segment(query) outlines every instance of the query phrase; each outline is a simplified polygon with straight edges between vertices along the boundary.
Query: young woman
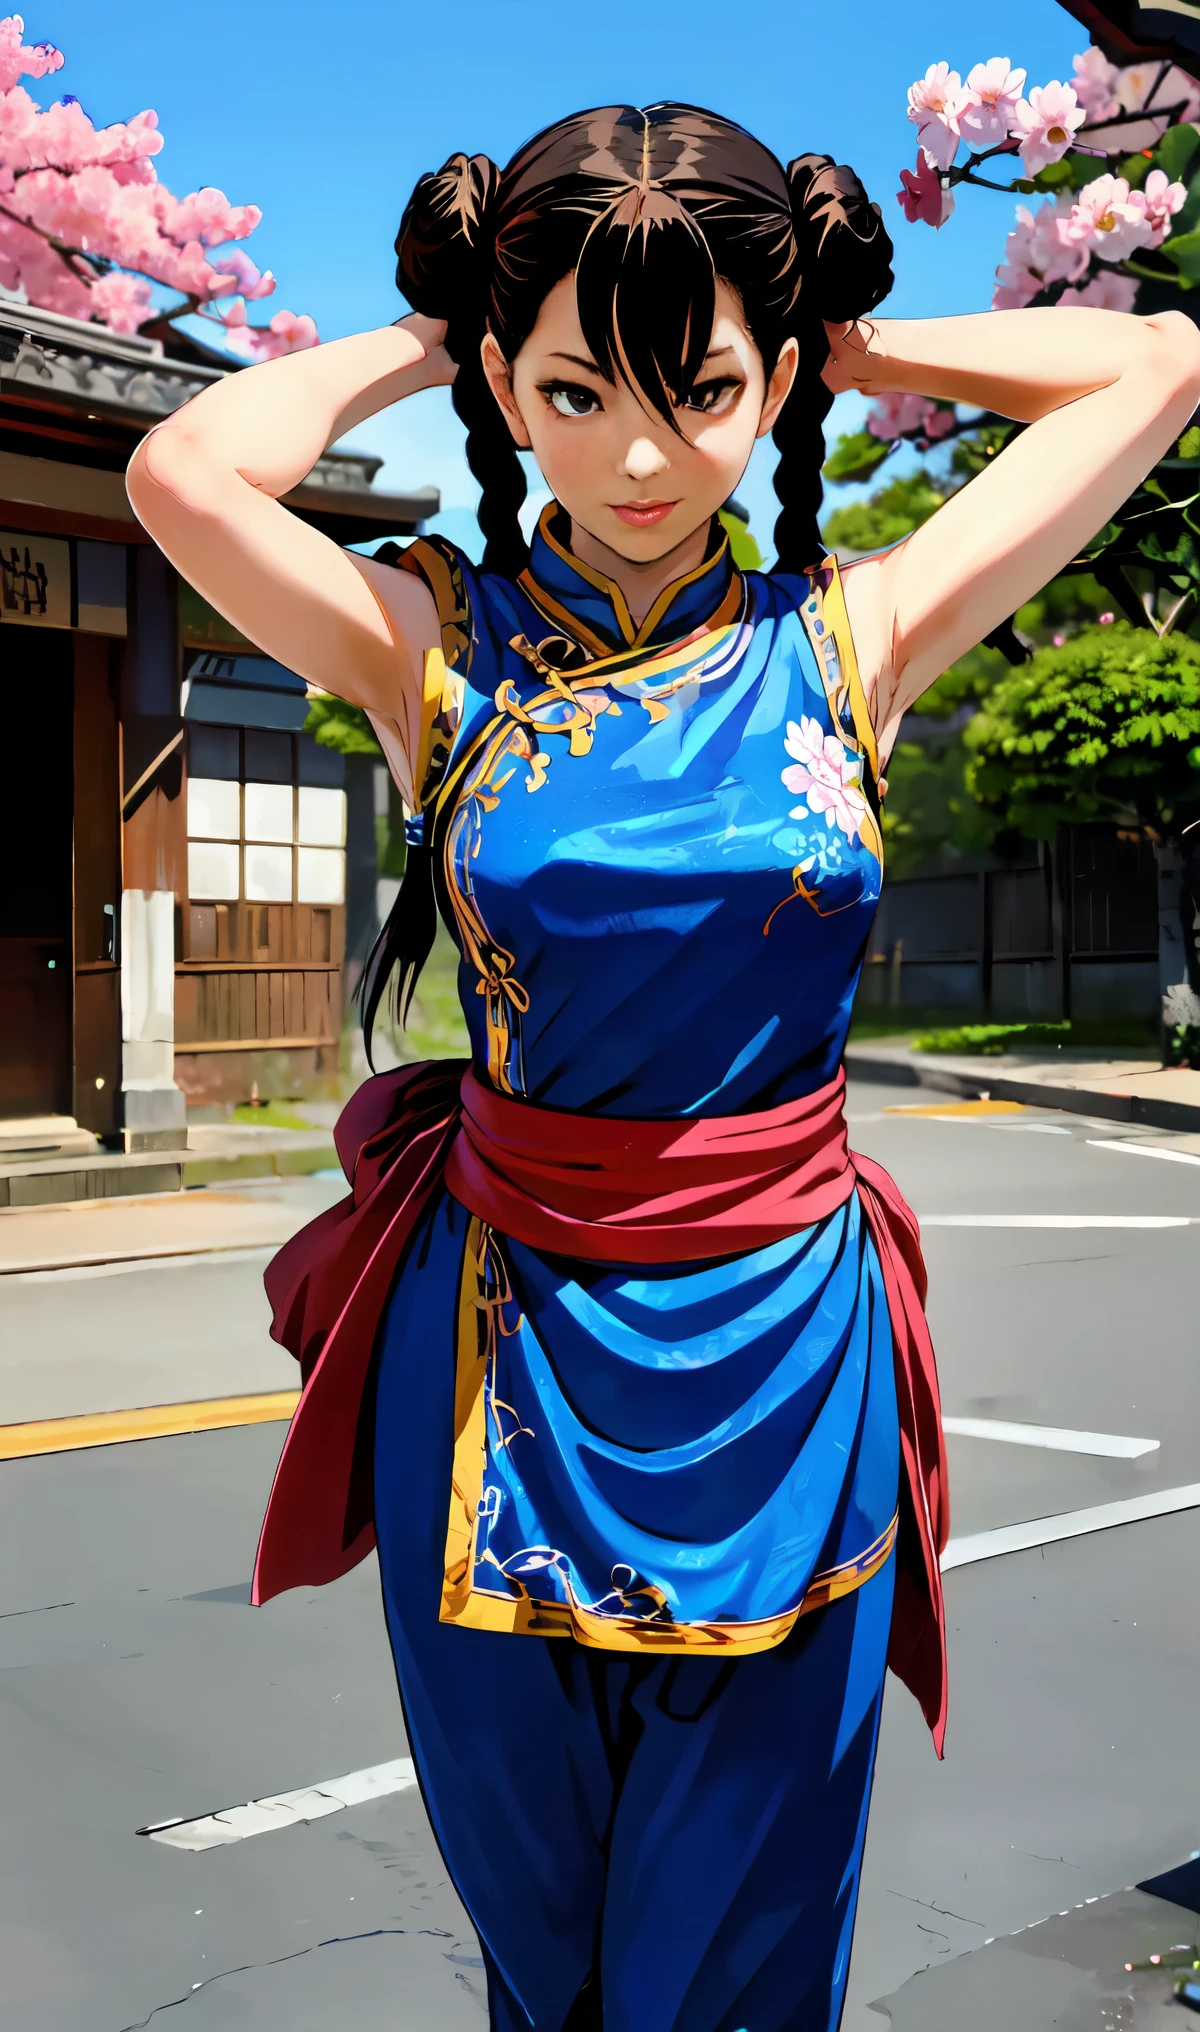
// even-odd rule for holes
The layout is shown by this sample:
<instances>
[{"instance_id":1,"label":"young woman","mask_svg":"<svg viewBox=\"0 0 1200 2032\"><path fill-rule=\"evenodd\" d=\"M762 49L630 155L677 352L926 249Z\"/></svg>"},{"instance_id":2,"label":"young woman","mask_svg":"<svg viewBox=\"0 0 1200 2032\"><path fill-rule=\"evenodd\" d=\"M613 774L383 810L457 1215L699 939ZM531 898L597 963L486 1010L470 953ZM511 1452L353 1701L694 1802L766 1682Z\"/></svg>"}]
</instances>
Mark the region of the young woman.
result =
<instances>
[{"instance_id":1,"label":"young woman","mask_svg":"<svg viewBox=\"0 0 1200 2032\"><path fill-rule=\"evenodd\" d=\"M413 817L405 889L367 977L366 1030L389 976L409 988L433 937L432 888L459 946L471 1065L408 1067L361 1088L338 1129L353 1195L287 1247L269 1275L278 1335L300 1357L307 1385L282 1458L260 1548L257 1597L341 1573L378 1540L386 1611L414 1756L435 1832L484 1948L493 2025L505 2032L829 2032L841 2014L886 1659L919 1695L940 1750L946 1695L938 1555L948 1524L939 1413L914 1222L885 1174L846 1151L840 1055L880 881L880 774L902 714L943 669L1028 598L1103 524L1183 428L1200 395L1200 339L1183 317L1033 310L901 323L868 317L891 285L887 232L852 173L817 155L782 165L739 127L695 108L670 104L579 113L528 142L505 169L459 154L416 187L396 244L409 314L396 325L227 378L145 439L129 470L135 510L187 579L269 654L369 712ZM840 574L818 542L822 424L834 393L854 386L979 403L1031 426L922 530ZM279 505L327 445L390 402L450 382L482 493L483 569L437 539L366 558L341 552ZM717 515L768 430L779 450L777 563L770 577L736 570ZM555 500L525 544L519 447L531 448Z\"/></svg>"}]
</instances>

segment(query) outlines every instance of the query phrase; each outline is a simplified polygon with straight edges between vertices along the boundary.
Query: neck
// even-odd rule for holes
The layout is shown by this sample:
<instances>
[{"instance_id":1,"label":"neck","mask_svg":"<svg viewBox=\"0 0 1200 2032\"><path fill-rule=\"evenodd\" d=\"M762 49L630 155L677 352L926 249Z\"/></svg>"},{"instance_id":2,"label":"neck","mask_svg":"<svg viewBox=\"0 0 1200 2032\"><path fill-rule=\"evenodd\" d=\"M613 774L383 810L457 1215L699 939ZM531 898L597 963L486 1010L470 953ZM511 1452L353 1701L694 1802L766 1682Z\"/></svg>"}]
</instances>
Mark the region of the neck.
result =
<instances>
[{"instance_id":1,"label":"neck","mask_svg":"<svg viewBox=\"0 0 1200 2032\"><path fill-rule=\"evenodd\" d=\"M594 537L578 523L571 522L569 542L571 550L578 559L611 580L624 596L635 624L640 625L663 590L675 580L694 570L703 562L710 541L710 525L706 523L663 556L643 563L627 558Z\"/></svg>"}]
</instances>

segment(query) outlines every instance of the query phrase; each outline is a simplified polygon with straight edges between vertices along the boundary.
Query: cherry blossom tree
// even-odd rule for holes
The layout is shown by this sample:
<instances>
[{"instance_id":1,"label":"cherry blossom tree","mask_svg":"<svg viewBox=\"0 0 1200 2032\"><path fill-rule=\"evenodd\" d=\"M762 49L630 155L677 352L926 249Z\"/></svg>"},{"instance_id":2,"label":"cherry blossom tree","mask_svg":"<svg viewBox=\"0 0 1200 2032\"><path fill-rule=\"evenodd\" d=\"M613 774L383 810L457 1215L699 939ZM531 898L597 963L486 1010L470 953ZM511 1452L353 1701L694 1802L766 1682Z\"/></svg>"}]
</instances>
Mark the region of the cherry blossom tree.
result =
<instances>
[{"instance_id":1,"label":"cherry blossom tree","mask_svg":"<svg viewBox=\"0 0 1200 2032\"><path fill-rule=\"evenodd\" d=\"M935 62L907 91L907 117L916 130L916 167L902 170L897 200L909 221L944 229L965 186L1010 193L1021 199L996 272L992 308L1056 305L1152 312L1173 304L1194 312L1192 291L1200 281L1200 84L1167 60L1119 67L1093 46L1074 58L1072 79L1027 86L1027 71L998 56L977 64L963 77L945 61ZM1137 625L1166 630L1200 615L1200 429L1191 428L1073 567L1093 574L1118 610ZM892 393L873 402L862 429L839 440L824 469L835 482L866 479L904 442L925 454L940 440L958 439L951 478L967 479L1021 427L996 416L966 415L952 404ZM1005 653L1015 659L1024 653L1012 630L999 631Z\"/></svg>"},{"instance_id":2,"label":"cherry blossom tree","mask_svg":"<svg viewBox=\"0 0 1200 2032\"><path fill-rule=\"evenodd\" d=\"M153 110L98 129L72 94L43 110L19 81L50 76L63 67L63 54L48 44L24 45L24 20L16 14L0 21L0 287L42 308L102 323L116 333L135 333L144 323L199 315L217 324L229 348L256 361L317 344L314 320L280 309L264 327L250 324L245 306L273 295L276 281L236 245L252 234L262 215L254 205L232 205L221 190L209 186L178 199L158 180L153 160L164 144ZM156 301L155 284L177 292L176 302Z\"/></svg>"}]
</instances>

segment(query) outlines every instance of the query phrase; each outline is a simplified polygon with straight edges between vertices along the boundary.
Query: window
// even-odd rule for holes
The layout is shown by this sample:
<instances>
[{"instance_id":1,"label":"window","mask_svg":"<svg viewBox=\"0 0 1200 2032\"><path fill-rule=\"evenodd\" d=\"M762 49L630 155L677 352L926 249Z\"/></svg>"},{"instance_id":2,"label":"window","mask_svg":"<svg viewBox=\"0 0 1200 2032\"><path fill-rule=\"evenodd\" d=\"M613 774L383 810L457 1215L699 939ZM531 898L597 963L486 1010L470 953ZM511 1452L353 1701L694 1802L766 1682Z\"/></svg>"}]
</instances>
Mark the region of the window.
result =
<instances>
[{"instance_id":1,"label":"window","mask_svg":"<svg viewBox=\"0 0 1200 2032\"><path fill-rule=\"evenodd\" d=\"M236 731L198 727L190 729L187 808L189 897L193 900L341 905L345 898L346 796L327 780L341 757L310 754L311 740L298 736L294 755L292 735L247 730L239 745ZM202 773L206 763L214 774Z\"/></svg>"}]
</instances>

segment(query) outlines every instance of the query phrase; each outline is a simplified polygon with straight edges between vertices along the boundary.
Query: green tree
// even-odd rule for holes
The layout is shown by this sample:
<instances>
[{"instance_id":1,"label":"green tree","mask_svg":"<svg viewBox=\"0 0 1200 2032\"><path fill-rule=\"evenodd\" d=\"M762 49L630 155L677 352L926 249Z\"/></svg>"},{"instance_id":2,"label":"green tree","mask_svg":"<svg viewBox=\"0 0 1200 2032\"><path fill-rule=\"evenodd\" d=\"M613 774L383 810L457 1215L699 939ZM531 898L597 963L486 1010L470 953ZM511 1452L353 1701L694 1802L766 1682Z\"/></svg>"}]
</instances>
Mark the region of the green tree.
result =
<instances>
[{"instance_id":1,"label":"green tree","mask_svg":"<svg viewBox=\"0 0 1200 2032\"><path fill-rule=\"evenodd\" d=\"M1109 819L1143 830L1159 841L1177 838L1187 824L1200 817L1200 645L1181 635L1159 636L1121 621L1083 630L1062 646L1044 648L997 684L965 731L968 788L983 807L1029 838L1051 838L1061 824Z\"/></svg>"},{"instance_id":2,"label":"green tree","mask_svg":"<svg viewBox=\"0 0 1200 2032\"><path fill-rule=\"evenodd\" d=\"M1119 622L1084 630L1061 647L1041 650L997 685L966 731L968 789L983 808L1030 838L1050 838L1062 825L1106 818L1141 831L1153 841L1159 873L1159 962L1164 1060L1200 1067L1200 950L1196 937L1198 898L1184 831L1200 822L1200 645L1182 634L1158 633Z\"/></svg>"},{"instance_id":3,"label":"green tree","mask_svg":"<svg viewBox=\"0 0 1200 2032\"><path fill-rule=\"evenodd\" d=\"M864 501L836 509L826 518L822 532L826 545L839 550L865 552L879 550L896 543L933 516L946 497L946 489L939 486L923 466L911 473L895 478Z\"/></svg>"}]
</instances>

